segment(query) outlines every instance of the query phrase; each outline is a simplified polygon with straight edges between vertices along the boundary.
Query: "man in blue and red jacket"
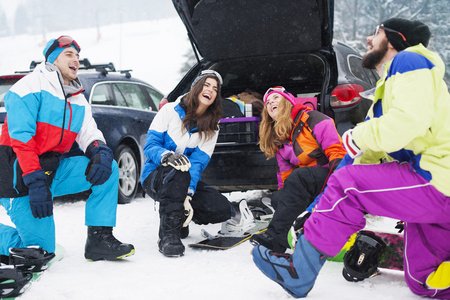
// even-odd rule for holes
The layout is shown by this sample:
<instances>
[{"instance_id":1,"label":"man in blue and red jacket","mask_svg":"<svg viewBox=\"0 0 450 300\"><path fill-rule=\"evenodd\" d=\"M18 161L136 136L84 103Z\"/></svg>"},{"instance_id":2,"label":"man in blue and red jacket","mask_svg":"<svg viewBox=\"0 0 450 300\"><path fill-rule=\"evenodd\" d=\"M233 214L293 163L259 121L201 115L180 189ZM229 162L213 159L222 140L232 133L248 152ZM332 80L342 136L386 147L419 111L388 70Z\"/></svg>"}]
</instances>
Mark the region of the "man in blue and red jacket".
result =
<instances>
[{"instance_id":1,"label":"man in blue and red jacket","mask_svg":"<svg viewBox=\"0 0 450 300\"><path fill-rule=\"evenodd\" d=\"M4 97L7 114L0 138L0 201L16 227L0 224L0 255L9 255L9 248L26 248L30 246L39 246L44 253L52 254L55 250L55 226L53 216L53 197L77 193L91 189L92 191L86 203L85 223L88 227L88 235L84 256L89 260L112 260L134 254L134 246L120 242L111 234L116 222L118 183L118 169L111 150L107 147L103 136L92 116L91 108L82 93L83 89L77 76L80 46L70 36L62 36L48 42L44 50L45 61L36 67L34 71L17 82ZM75 141L86 155L68 157L64 153L68 153Z\"/></svg>"}]
</instances>

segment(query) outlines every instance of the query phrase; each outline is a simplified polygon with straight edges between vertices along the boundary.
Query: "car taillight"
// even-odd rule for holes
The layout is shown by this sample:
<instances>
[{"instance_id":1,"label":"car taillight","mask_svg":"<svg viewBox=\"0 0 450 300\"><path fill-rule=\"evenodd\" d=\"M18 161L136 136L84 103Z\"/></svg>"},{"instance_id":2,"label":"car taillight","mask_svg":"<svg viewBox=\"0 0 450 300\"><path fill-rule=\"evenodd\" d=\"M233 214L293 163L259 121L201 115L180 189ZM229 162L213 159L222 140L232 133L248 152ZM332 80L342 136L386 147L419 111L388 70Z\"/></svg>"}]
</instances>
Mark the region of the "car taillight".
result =
<instances>
[{"instance_id":1,"label":"car taillight","mask_svg":"<svg viewBox=\"0 0 450 300\"><path fill-rule=\"evenodd\" d=\"M22 75L8 75L0 76L0 79L5 79L3 80L10 79L20 79L26 75L20 74Z\"/></svg>"},{"instance_id":2,"label":"car taillight","mask_svg":"<svg viewBox=\"0 0 450 300\"><path fill-rule=\"evenodd\" d=\"M363 92L364 90L362 86L355 84L344 84L342 85L338 85L333 91L331 95L330 104L332 108L340 108L353 106L360 102L361 98L360 92Z\"/></svg>"},{"instance_id":3,"label":"car taillight","mask_svg":"<svg viewBox=\"0 0 450 300\"><path fill-rule=\"evenodd\" d=\"M168 100L165 98L164 98L160 101L159 105L159 109L158 107L159 111L164 105L168 103Z\"/></svg>"}]
</instances>

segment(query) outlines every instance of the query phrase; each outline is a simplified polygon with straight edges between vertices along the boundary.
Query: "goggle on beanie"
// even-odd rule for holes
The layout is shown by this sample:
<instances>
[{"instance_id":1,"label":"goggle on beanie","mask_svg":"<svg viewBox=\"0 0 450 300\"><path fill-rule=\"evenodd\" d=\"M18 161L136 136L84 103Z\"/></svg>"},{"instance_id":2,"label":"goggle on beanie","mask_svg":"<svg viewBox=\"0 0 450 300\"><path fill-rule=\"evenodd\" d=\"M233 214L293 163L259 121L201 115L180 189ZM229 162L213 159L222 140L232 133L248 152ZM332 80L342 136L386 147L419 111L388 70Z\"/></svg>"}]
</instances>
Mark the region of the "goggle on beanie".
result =
<instances>
[{"instance_id":1,"label":"goggle on beanie","mask_svg":"<svg viewBox=\"0 0 450 300\"><path fill-rule=\"evenodd\" d=\"M63 36L58 39L52 39L47 42L46 46L43 51L44 57L46 57L46 61L52 64L65 48L69 47L73 47L78 53L80 52L80 48L76 42L71 38L67 36ZM70 42L66 43L61 43L60 40L62 38L66 38L70 39ZM51 53L47 53L50 48ZM52 52L51 48L54 48Z\"/></svg>"}]
</instances>

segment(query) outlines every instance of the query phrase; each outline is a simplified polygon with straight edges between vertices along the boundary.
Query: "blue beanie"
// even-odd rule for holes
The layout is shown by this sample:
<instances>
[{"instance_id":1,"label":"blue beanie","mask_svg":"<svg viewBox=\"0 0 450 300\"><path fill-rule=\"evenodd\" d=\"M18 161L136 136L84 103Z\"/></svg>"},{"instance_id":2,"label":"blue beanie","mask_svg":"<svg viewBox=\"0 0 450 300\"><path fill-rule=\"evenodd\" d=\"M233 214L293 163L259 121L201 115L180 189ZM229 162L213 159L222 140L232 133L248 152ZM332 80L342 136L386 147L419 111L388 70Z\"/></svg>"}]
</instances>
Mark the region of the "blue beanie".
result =
<instances>
[{"instance_id":1,"label":"blue beanie","mask_svg":"<svg viewBox=\"0 0 450 300\"><path fill-rule=\"evenodd\" d=\"M53 63L56 59L66 47L58 47L53 50L53 51L48 57L46 61L50 63ZM43 52L44 58L45 56L47 51L52 45L56 39L52 39L50 40L49 40L44 49ZM76 48L72 45L71 43L71 48L72 46L75 50Z\"/></svg>"}]
</instances>

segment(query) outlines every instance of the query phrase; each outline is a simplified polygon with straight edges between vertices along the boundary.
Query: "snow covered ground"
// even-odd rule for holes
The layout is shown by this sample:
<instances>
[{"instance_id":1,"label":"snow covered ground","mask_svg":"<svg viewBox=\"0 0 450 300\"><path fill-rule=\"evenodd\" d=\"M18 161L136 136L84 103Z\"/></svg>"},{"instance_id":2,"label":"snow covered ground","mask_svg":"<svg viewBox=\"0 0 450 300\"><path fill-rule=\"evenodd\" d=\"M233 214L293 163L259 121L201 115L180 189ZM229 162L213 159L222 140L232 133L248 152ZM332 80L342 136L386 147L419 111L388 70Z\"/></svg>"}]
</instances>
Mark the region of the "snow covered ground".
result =
<instances>
[{"instance_id":1,"label":"snow covered ground","mask_svg":"<svg viewBox=\"0 0 450 300\"><path fill-rule=\"evenodd\" d=\"M135 199L131 204L118 206L117 226L114 230L115 235L120 241L134 244L136 251L135 255L121 261L111 262L88 262L83 258L86 235L86 228L84 224L84 201L55 203L54 214L57 231L57 242L65 247L67 253L61 261L53 265L21 298L33 300L92 299L100 300L125 299L256 299L293 299L280 286L266 278L255 266L250 255L252 247L249 242L232 249L224 251L214 251L196 250L186 247L185 256L180 258L168 258L159 253L156 241L158 232L159 222L157 207L152 199L147 197ZM327 262L320 273L315 286L309 295L309 299L327 299L357 300L375 297L379 299L421 299L409 290L403 278L403 272L398 271L382 270L383 274L356 284L348 282L342 277L342 263ZM203 226L190 223L190 237L182 241L185 245L201 240L200 229L204 228L213 234L221 228L218 224ZM252 191L245 193L231 193L224 194L232 201L237 201L242 198L255 199L261 196L262 191ZM3 209L0 212L0 220L4 221L8 219ZM390 222L388 227L393 229L394 223ZM387 222L381 222L381 226L387 226Z\"/></svg>"},{"instance_id":2,"label":"snow covered ground","mask_svg":"<svg viewBox=\"0 0 450 300\"><path fill-rule=\"evenodd\" d=\"M54 212L56 227L57 242L65 247L67 252L63 260L53 265L20 299L40 300L87 299L105 300L116 299L254 299L292 299L283 289L265 277L254 265L250 253L252 246L248 242L233 249L219 252L200 251L187 248L184 258L167 258L160 254L156 245L159 222L156 204L148 197L135 199L132 203L119 206L117 224L114 233L119 240L134 244L136 255L124 260L115 262L87 262L83 257L86 234L84 223L84 201L56 202ZM114 62L117 69L134 69L133 75L150 83L165 93L169 92L182 76L179 72L189 45L184 28L178 18L165 20L114 25L100 29L100 40L96 28L52 33L47 35L48 39L64 34L72 35L82 47L81 58L89 58L92 63ZM308 299L335 299L356 300L372 298L391 299L423 299L411 293L403 278L403 272L383 270L383 274L360 283L349 283L342 278L342 263L327 262L318 277L315 287L309 295ZM5 74L19 70L27 70L31 60L41 60L44 43L42 36L23 35L12 37L0 38L0 73ZM204 228L213 234L220 229L220 225L199 226L191 223L189 237L184 240L184 245L201 240L200 229ZM256 199L261 196L261 190L252 192L224 194L232 201ZM371 225L393 229L395 221L383 221ZM11 224L4 210L0 209L0 222Z\"/></svg>"}]
</instances>

